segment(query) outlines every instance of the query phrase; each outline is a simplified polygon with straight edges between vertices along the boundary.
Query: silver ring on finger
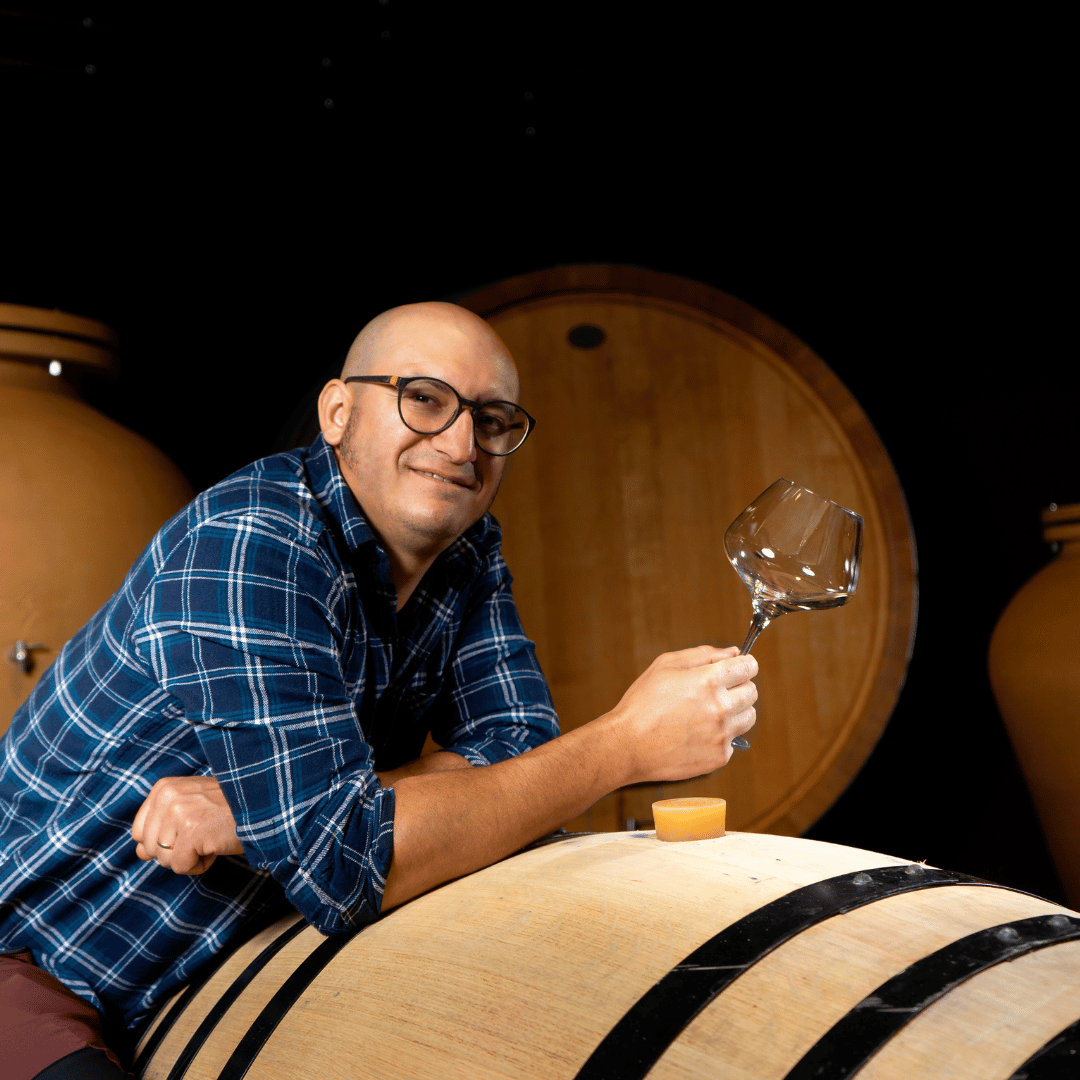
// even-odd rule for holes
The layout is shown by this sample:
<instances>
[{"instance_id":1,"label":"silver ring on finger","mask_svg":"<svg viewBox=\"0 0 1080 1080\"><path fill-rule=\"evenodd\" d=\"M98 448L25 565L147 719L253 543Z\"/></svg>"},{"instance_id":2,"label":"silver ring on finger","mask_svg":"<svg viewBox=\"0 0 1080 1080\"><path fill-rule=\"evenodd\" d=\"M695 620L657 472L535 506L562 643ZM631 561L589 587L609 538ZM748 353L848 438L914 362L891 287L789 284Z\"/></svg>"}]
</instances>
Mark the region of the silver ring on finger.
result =
<instances>
[{"instance_id":1,"label":"silver ring on finger","mask_svg":"<svg viewBox=\"0 0 1080 1080\"><path fill-rule=\"evenodd\" d=\"M172 850L172 845L168 844L158 841L157 843L157 847L162 848L166 850Z\"/></svg>"}]
</instances>

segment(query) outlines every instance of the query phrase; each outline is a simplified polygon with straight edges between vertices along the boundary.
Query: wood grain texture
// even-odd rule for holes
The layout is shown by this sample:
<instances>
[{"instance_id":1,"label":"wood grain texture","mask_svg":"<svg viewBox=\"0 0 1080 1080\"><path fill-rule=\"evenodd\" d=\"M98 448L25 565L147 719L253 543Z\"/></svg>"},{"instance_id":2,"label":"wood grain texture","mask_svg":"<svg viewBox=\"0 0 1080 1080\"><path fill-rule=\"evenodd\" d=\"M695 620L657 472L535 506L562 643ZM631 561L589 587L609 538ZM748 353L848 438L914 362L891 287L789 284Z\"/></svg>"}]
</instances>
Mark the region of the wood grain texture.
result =
<instances>
[{"instance_id":1,"label":"wood grain texture","mask_svg":"<svg viewBox=\"0 0 1080 1080\"><path fill-rule=\"evenodd\" d=\"M176 1060L205 1019L236 979L265 947L299 920L300 915L289 915L266 928L240 947L230 959L208 979L202 990L187 1006L172 1025L141 1074L144 1080L165 1080ZM207 1075L216 1076L250 1023L283 980L324 938L309 928L288 944L268 965L264 976L254 981L238 999L233 1009L215 1028L198 1058L199 1069ZM136 1049L136 1057L153 1034L156 1025L168 1010L167 1004L148 1028ZM241 1031L236 1031L237 1017L248 1018ZM272 968L274 960L281 961L284 955L286 967ZM218 1071L209 1072L215 1065Z\"/></svg>"},{"instance_id":2,"label":"wood grain texture","mask_svg":"<svg viewBox=\"0 0 1080 1080\"><path fill-rule=\"evenodd\" d=\"M1080 969L1080 940L1027 954L979 973L965 985L962 993L950 993L931 1005L873 1057L859 1073L859 1080L910 1080L914 1077L933 1076L937 1080L963 1080L975 1076L991 1080L1009 1080L1019 1066L1066 1027L1080 1019L1080 987L1076 976Z\"/></svg>"},{"instance_id":3,"label":"wood grain texture","mask_svg":"<svg viewBox=\"0 0 1080 1080\"><path fill-rule=\"evenodd\" d=\"M781 1080L821 1036L880 985L926 955L976 931L1021 918L1059 912L1059 908L1041 899L1007 891L975 886L956 886L893 896L813 926L765 957L696 1017L650 1073L650 1080L685 1080L706 1075L716 1062L724 1062L721 1075L732 1080ZM986 1011L984 999L964 985L945 996L955 1003L937 1022L927 1022L925 1040L935 1047L970 1033L1009 1058L1029 1046L1016 1060L1017 1065L1046 1040L998 1043L998 1018ZM893 1066L877 1066L877 1073L866 1073L869 1063L857 1075L904 1080L913 1076L942 1076L935 1069L895 1071ZM924 1057L919 1038L904 1031L892 1041L913 1041L916 1049L906 1054ZM963 1064L959 1077L991 1076ZM1063 948L1060 964L1070 957L1069 944L1042 951L1054 954ZM1010 965L1003 965L999 981L1011 986ZM1074 1004L1080 988L1075 975L1071 981ZM952 1014L957 1009L966 1019L966 1029Z\"/></svg>"},{"instance_id":4,"label":"wood grain texture","mask_svg":"<svg viewBox=\"0 0 1080 1080\"><path fill-rule=\"evenodd\" d=\"M794 890L834 876L905 863L886 855L798 838L742 833L691 843L664 843L647 834L599 833L532 849L418 898L360 932L330 961L285 1015L251 1065L250 1080L438 1078L442 1080L570 1080L625 1013L679 962L727 926ZM721 1077L742 1080L782 1077L826 1031L879 985L913 963L973 932L1031 916L1062 913L1065 909L1025 894L979 885L948 885L892 896L810 926L749 967L700 1013L659 1060L649 1078ZM903 1031L872 1060L883 1079L937 1074L917 1064L951 1040L1017 1064L1068 1022L1080 991L1076 946L1068 942L992 969L956 987L918 1018L923 1034ZM230 1008L187 1072L188 1080L213 1080L271 996L323 939L309 928L287 945ZM164 1040L143 1075L161 1080L211 1007L261 948L292 921L286 918L227 961ZM950 1077L985 1080L980 1058L953 1050ZM1037 1002L1047 1013L1033 1022Z\"/></svg>"},{"instance_id":5,"label":"wood grain texture","mask_svg":"<svg viewBox=\"0 0 1080 1080\"><path fill-rule=\"evenodd\" d=\"M704 642L739 644L750 621L750 597L723 554L723 533L737 514L776 478L784 476L864 515L867 531L859 590L849 606L832 611L784 617L771 626L753 649L761 664L759 718L752 749L709 778L614 792L568 828L623 829L628 818L649 821L655 799L701 794L727 798L732 828L795 834L812 824L854 777L880 736L903 681L914 630L916 591L914 546L902 491L886 454L865 415L824 363L784 328L731 297L694 282L626 267L565 267L506 281L459 301L489 319L505 340L522 371L522 404L538 417L537 431L516 458L494 506L526 631L534 638L565 731L611 709L626 688L658 653ZM580 324L601 327L606 339L598 348L574 348L566 334Z\"/></svg>"}]
</instances>

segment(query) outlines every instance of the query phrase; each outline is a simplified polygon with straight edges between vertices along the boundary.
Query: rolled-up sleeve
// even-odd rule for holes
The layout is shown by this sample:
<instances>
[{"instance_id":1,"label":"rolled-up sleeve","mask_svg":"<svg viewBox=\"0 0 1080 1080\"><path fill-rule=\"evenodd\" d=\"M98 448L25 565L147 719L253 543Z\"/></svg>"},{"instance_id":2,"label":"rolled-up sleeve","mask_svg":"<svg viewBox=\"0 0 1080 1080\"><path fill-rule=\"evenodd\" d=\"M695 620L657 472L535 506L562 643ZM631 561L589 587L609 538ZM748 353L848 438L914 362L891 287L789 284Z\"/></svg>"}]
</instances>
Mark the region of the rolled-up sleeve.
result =
<instances>
[{"instance_id":1,"label":"rolled-up sleeve","mask_svg":"<svg viewBox=\"0 0 1080 1080\"><path fill-rule=\"evenodd\" d=\"M324 554L252 517L237 516L203 523L160 567L142 605L140 622L132 636L138 654L182 709L236 818L237 833L250 866L270 871L308 922L324 933L342 932L376 918L393 852L394 791L382 788L375 774L372 750L363 736L343 672L344 609L348 602L348 581Z\"/></svg>"}]
</instances>

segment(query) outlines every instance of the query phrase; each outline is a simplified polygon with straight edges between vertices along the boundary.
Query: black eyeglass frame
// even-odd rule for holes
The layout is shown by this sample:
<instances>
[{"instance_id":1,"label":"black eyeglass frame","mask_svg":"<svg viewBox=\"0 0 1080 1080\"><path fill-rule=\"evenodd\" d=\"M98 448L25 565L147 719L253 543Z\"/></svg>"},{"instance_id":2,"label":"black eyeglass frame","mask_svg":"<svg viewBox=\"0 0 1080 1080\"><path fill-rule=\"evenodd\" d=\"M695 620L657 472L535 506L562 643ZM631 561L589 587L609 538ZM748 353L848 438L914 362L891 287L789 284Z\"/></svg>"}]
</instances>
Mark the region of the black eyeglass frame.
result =
<instances>
[{"instance_id":1,"label":"black eyeglass frame","mask_svg":"<svg viewBox=\"0 0 1080 1080\"><path fill-rule=\"evenodd\" d=\"M371 375L371 376L347 376L343 381L347 383L354 382L382 385L396 389L398 393L398 408L399 416L406 427L418 434L435 435L449 429L456 421L465 407L474 410L494 405L508 405L519 411L525 416L527 423L526 430L519 443L511 450L501 453L488 450L477 441L477 447L492 456L509 456L522 446L535 427L537 421L526 410L516 403L503 400L481 402L463 398L454 387L442 380L432 376L402 376ZM415 381L423 381L436 382L448 387L454 394L459 404L449 421L436 431L420 431L406 421L402 406L402 397L404 389L408 384Z\"/></svg>"}]
</instances>

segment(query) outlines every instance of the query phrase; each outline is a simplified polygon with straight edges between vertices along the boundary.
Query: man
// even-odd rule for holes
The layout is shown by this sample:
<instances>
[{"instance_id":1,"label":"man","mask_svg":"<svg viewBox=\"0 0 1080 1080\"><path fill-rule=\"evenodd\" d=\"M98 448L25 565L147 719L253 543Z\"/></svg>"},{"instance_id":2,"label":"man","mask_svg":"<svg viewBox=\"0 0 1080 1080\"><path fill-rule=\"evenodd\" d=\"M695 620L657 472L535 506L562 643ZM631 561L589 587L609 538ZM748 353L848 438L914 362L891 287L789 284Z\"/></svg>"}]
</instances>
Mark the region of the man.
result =
<instances>
[{"instance_id":1,"label":"man","mask_svg":"<svg viewBox=\"0 0 1080 1080\"><path fill-rule=\"evenodd\" d=\"M0 758L0 953L24 952L6 964L10 977L48 978L100 1011L113 1030L135 1031L153 1008L256 918L286 899L323 933L345 932L434 886L505 857L627 783L672 780L706 773L727 763L732 738L753 726L756 664L735 651L703 647L658 658L608 714L561 737L540 670L516 616L491 507L508 459L533 422L520 407L517 371L503 343L485 322L452 304L417 304L385 312L364 329L318 402L322 435L308 451L266 459L211 488L162 529L107 606L68 644L14 719ZM44 1063L55 1070L101 1050L68 1050L70 1039ZM444 750L418 758L428 730Z\"/></svg>"}]
</instances>

